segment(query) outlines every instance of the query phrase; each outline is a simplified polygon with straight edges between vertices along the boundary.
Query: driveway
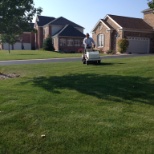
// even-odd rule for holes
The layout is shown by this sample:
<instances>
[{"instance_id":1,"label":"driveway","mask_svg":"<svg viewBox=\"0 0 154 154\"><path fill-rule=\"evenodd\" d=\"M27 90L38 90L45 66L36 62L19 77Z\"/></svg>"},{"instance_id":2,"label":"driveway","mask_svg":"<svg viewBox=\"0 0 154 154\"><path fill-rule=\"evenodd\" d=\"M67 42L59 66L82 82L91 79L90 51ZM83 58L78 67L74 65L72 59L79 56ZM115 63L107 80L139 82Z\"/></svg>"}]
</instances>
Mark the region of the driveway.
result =
<instances>
[{"instance_id":1,"label":"driveway","mask_svg":"<svg viewBox=\"0 0 154 154\"><path fill-rule=\"evenodd\" d=\"M81 61L81 58L79 57L77 58L57 58L43 59L39 59L23 60L12 60L4 61L0 61L0 65L11 65L26 64L31 64L46 63L50 63L65 62L72 62ZM124 54L120 55L113 55L103 56L101 57L102 61L104 59L119 58L126 58L133 57L148 56L154 56L154 54Z\"/></svg>"}]
</instances>

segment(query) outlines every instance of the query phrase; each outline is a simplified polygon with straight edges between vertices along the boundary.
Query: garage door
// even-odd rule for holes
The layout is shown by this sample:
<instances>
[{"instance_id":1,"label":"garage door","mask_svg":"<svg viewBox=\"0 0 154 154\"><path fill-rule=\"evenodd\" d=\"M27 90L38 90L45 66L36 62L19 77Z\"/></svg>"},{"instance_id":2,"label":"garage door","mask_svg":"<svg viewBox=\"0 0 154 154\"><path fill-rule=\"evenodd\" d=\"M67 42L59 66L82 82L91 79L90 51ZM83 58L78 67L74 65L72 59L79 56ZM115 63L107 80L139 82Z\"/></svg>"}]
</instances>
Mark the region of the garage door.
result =
<instances>
[{"instance_id":1,"label":"garage door","mask_svg":"<svg viewBox=\"0 0 154 154\"><path fill-rule=\"evenodd\" d=\"M20 42L16 42L14 45L14 50L22 50L22 44ZM31 50L31 44L29 43L23 43L24 50ZM9 48L9 47L8 43L4 43L3 45L3 49L6 50L8 50ZM10 49L13 49L12 48L12 47L10 44Z\"/></svg>"},{"instance_id":2,"label":"garage door","mask_svg":"<svg viewBox=\"0 0 154 154\"><path fill-rule=\"evenodd\" d=\"M149 53L150 39L149 38L137 37L128 37L129 42L129 46L127 50L128 53Z\"/></svg>"}]
</instances>

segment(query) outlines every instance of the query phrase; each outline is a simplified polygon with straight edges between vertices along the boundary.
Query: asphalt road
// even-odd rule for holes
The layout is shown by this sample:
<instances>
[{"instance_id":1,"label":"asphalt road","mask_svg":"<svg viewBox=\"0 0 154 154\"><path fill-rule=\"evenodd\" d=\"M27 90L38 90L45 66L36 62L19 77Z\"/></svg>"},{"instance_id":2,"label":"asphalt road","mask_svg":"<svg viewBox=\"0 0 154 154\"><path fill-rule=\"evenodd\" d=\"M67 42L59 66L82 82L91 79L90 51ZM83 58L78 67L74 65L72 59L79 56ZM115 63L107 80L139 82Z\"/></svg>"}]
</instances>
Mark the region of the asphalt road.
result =
<instances>
[{"instance_id":1,"label":"asphalt road","mask_svg":"<svg viewBox=\"0 0 154 154\"><path fill-rule=\"evenodd\" d=\"M23 60L14 60L0 61L0 65L12 65L27 64L31 64L46 63L50 63L65 62L72 62L81 61L81 58L79 57L77 58L59 58L43 59L39 59ZM129 55L125 54L127 55L116 55L102 56L101 58L103 62L103 59L120 58L127 58L132 57L147 56L154 56L154 54L127 54Z\"/></svg>"}]
</instances>

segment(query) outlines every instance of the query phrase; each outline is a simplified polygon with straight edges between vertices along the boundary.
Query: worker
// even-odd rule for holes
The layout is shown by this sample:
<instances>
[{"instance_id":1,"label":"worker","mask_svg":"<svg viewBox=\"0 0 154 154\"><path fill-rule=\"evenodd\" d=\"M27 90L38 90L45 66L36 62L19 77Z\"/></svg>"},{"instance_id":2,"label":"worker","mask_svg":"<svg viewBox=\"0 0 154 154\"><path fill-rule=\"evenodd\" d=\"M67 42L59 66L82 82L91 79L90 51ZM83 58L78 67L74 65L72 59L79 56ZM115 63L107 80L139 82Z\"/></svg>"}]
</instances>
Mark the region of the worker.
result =
<instances>
[{"instance_id":1,"label":"worker","mask_svg":"<svg viewBox=\"0 0 154 154\"><path fill-rule=\"evenodd\" d=\"M95 49L95 43L93 39L93 37L92 39L89 35L89 33L87 33L85 38L84 38L83 42L85 49L86 52L86 49L91 49L93 46Z\"/></svg>"}]
</instances>

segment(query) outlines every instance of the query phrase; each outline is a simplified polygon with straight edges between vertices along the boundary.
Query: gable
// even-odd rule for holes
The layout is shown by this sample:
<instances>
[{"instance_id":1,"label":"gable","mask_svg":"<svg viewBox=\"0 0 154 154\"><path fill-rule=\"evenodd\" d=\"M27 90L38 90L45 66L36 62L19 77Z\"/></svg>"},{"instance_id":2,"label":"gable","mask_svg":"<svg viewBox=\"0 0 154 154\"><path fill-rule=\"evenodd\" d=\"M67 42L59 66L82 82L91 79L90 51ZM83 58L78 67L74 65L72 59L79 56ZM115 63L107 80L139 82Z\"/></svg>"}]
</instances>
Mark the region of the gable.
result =
<instances>
[{"instance_id":1,"label":"gable","mask_svg":"<svg viewBox=\"0 0 154 154\"><path fill-rule=\"evenodd\" d=\"M109 30L112 28L105 20L101 19L96 23L96 24L92 30L92 32L93 32L98 29L102 29L100 28L104 27Z\"/></svg>"},{"instance_id":2,"label":"gable","mask_svg":"<svg viewBox=\"0 0 154 154\"><path fill-rule=\"evenodd\" d=\"M47 24L58 25L65 25L63 26L67 25L70 25L74 27L78 27L83 28L83 27L67 19L63 17L60 17L55 19L49 23Z\"/></svg>"},{"instance_id":3,"label":"gable","mask_svg":"<svg viewBox=\"0 0 154 154\"><path fill-rule=\"evenodd\" d=\"M71 37L69 36L74 37L85 37L85 35L71 25L67 25L56 34L54 35L57 36L64 36L67 37L65 36L69 37L67 36Z\"/></svg>"},{"instance_id":4,"label":"gable","mask_svg":"<svg viewBox=\"0 0 154 154\"><path fill-rule=\"evenodd\" d=\"M37 16L36 21L37 25L39 26L43 26L47 24L55 19L54 17L41 16Z\"/></svg>"}]
</instances>

